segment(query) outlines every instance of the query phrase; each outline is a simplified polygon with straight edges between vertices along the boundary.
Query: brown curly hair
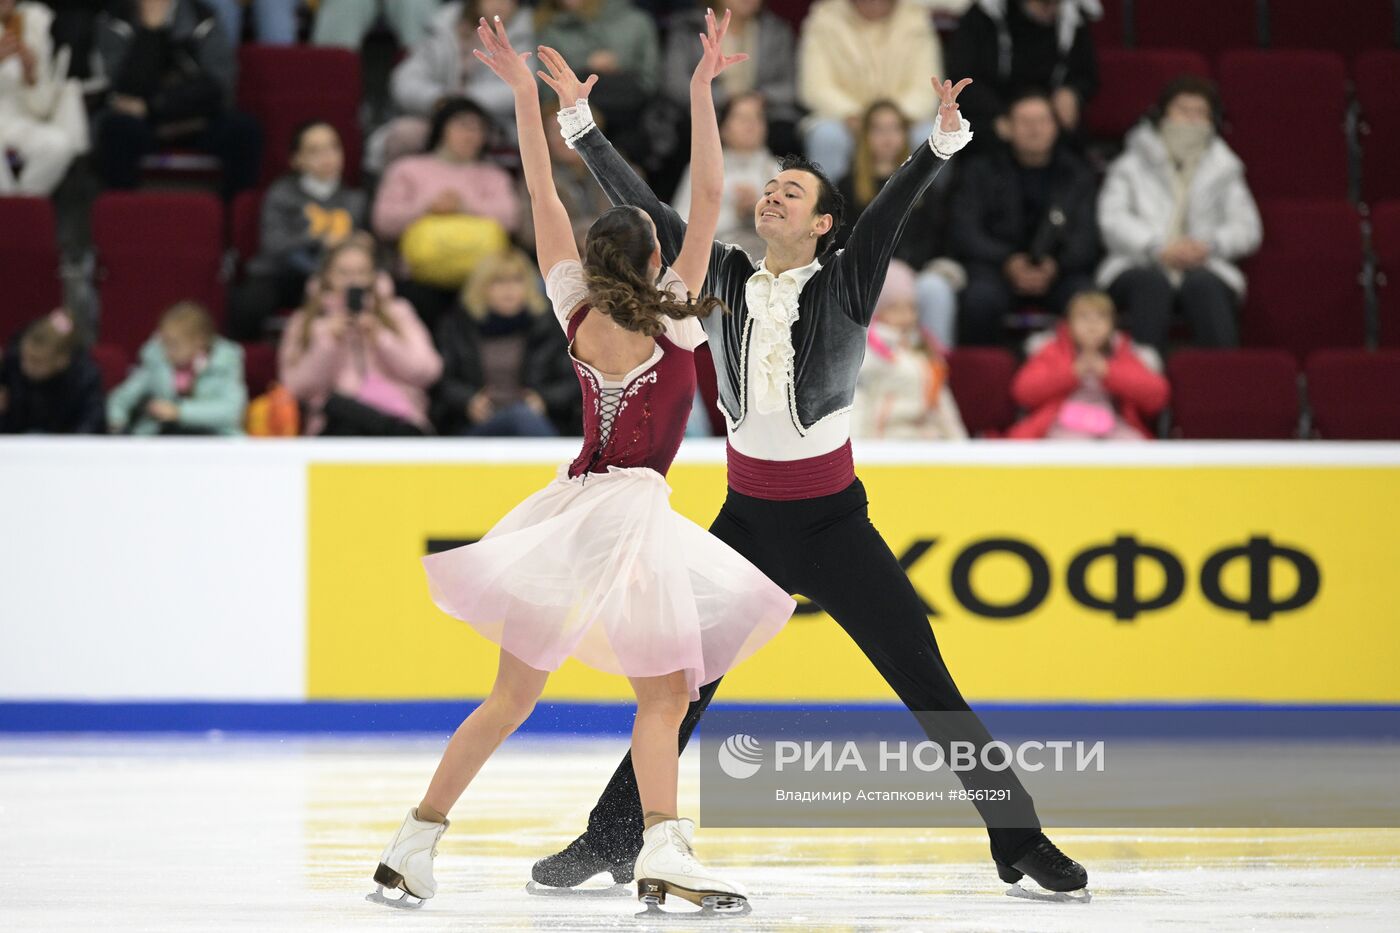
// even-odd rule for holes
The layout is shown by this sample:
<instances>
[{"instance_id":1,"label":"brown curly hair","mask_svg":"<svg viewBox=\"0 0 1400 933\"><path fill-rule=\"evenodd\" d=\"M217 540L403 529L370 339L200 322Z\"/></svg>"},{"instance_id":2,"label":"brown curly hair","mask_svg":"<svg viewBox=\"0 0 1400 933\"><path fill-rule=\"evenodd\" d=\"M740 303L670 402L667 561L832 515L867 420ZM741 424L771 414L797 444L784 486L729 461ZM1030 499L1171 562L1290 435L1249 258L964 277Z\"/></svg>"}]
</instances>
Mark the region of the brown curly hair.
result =
<instances>
[{"instance_id":1,"label":"brown curly hair","mask_svg":"<svg viewBox=\"0 0 1400 933\"><path fill-rule=\"evenodd\" d=\"M590 303L625 329L654 338L664 332L664 318L679 320L691 317L706 317L717 308L727 311L722 301L712 296L678 299L659 289L647 273L649 261L656 248L655 236L643 213L635 207L619 206L605 211L590 227L585 245L583 265Z\"/></svg>"}]
</instances>

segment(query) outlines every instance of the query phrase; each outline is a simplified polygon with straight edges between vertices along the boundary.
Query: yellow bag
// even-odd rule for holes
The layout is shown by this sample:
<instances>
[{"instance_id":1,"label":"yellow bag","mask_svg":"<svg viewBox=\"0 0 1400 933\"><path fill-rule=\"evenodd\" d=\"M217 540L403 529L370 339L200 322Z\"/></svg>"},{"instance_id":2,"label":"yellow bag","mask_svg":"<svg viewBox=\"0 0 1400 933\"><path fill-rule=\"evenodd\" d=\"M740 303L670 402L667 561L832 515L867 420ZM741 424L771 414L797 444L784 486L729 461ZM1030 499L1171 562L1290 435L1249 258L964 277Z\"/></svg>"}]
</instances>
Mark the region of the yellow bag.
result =
<instances>
[{"instance_id":1,"label":"yellow bag","mask_svg":"<svg viewBox=\"0 0 1400 933\"><path fill-rule=\"evenodd\" d=\"M429 215L411 224L400 241L400 251L413 281L446 289L460 289L481 258L505 251L510 242L504 228L494 219L468 215Z\"/></svg>"}]
</instances>

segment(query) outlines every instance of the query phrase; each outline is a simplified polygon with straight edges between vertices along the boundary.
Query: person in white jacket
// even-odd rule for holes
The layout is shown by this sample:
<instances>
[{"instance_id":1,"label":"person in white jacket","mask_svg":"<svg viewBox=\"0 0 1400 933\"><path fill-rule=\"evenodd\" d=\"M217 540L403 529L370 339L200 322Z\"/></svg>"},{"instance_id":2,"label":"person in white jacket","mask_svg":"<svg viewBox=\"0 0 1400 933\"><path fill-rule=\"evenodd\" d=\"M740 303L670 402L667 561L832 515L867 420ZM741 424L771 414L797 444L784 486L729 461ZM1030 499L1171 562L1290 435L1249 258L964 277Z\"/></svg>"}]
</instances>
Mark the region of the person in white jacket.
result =
<instances>
[{"instance_id":1,"label":"person in white jacket","mask_svg":"<svg viewBox=\"0 0 1400 933\"><path fill-rule=\"evenodd\" d=\"M1255 251L1262 240L1259 211L1246 183L1244 164L1218 135L1220 108L1214 85L1201 77L1185 76L1172 81L1147 119L1127 134L1125 151L1111 166L1097 203L1098 220L1108 255L1098 270L1097 279L1125 312L1134 341L1152 346L1164 355L1174 307L1188 320L1196 346L1229 347L1238 345L1237 310L1245 291L1245 277L1236 262Z\"/></svg>"},{"instance_id":2,"label":"person in white jacket","mask_svg":"<svg viewBox=\"0 0 1400 933\"><path fill-rule=\"evenodd\" d=\"M819 164L831 179L847 175L859 122L865 110L877 100L890 99L911 123L911 148L919 146L931 133L938 102L927 76L944 74L941 47L928 10L913 0L816 0L803 24L798 54L798 92L800 103L811 112L802 129L808 157Z\"/></svg>"},{"instance_id":3,"label":"person in white jacket","mask_svg":"<svg viewBox=\"0 0 1400 933\"><path fill-rule=\"evenodd\" d=\"M52 12L40 3L0 0L0 195L48 196L59 186L79 148L76 139L53 119L63 83L53 75L51 31ZM21 164L16 174L3 154L8 150L16 152Z\"/></svg>"}]
</instances>

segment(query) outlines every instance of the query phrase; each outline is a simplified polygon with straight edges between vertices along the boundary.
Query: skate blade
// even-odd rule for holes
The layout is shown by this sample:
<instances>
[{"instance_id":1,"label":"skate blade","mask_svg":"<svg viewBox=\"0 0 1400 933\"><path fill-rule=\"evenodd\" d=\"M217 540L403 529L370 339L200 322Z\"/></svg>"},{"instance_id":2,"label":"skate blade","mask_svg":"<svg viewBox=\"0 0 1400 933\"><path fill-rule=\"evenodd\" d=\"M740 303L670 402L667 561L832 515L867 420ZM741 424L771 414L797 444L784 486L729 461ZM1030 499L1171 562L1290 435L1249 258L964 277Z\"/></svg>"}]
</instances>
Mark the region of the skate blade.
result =
<instances>
[{"instance_id":1,"label":"skate blade","mask_svg":"<svg viewBox=\"0 0 1400 933\"><path fill-rule=\"evenodd\" d=\"M635 917L648 919L667 918L685 919L699 917L733 918L748 915L753 909L745 896L734 894L709 894L649 880L638 883L638 898L645 908ZM699 910L668 910L661 907L668 893L683 901L698 906Z\"/></svg>"},{"instance_id":2,"label":"skate blade","mask_svg":"<svg viewBox=\"0 0 1400 933\"><path fill-rule=\"evenodd\" d=\"M384 888L381 884L375 892L366 895L365 900L387 907L404 910L412 910L421 909L425 900L417 898L405 891L397 898L385 897Z\"/></svg>"},{"instance_id":3,"label":"skate blade","mask_svg":"<svg viewBox=\"0 0 1400 933\"><path fill-rule=\"evenodd\" d=\"M632 894L630 888L627 884L616 883L602 887L552 887L530 880L526 886L527 893L537 896L582 899L613 898L628 897Z\"/></svg>"},{"instance_id":4,"label":"skate blade","mask_svg":"<svg viewBox=\"0 0 1400 933\"><path fill-rule=\"evenodd\" d=\"M1092 900L1092 894L1087 888L1083 888L1068 892L1056 892L1046 890L1037 886L1027 887L1018 882L1007 888L1006 895L1030 900L1045 902L1087 904Z\"/></svg>"}]
</instances>

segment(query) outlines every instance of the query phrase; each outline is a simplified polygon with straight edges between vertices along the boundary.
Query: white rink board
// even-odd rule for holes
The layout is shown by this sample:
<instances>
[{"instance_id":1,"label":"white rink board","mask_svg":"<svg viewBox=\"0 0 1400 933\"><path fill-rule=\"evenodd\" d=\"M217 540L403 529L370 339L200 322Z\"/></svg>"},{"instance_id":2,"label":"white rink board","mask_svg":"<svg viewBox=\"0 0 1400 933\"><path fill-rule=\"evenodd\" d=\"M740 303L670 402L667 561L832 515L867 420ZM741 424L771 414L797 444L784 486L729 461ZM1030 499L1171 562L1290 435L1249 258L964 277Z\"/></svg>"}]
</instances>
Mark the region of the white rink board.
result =
<instances>
[{"instance_id":1,"label":"white rink board","mask_svg":"<svg viewBox=\"0 0 1400 933\"><path fill-rule=\"evenodd\" d=\"M0 438L0 512L5 522L0 545L0 700L301 700L306 699L306 467L317 462L455 463L562 462L576 454L578 441L142 439ZM1253 444L1164 443L1115 445L995 442L928 444L862 442L855 445L858 464L1113 465L1400 465L1400 444L1261 443ZM677 462L723 463L723 441L686 441Z\"/></svg>"}]
</instances>

